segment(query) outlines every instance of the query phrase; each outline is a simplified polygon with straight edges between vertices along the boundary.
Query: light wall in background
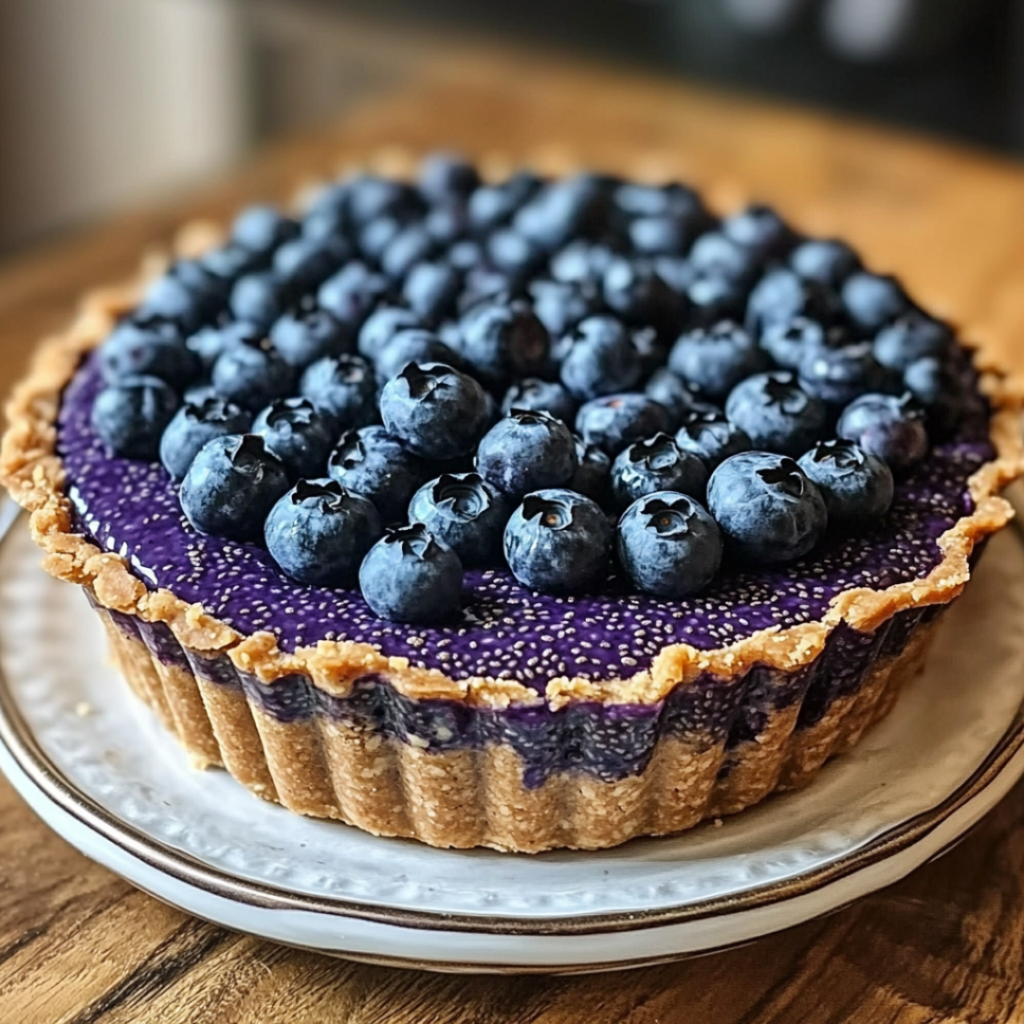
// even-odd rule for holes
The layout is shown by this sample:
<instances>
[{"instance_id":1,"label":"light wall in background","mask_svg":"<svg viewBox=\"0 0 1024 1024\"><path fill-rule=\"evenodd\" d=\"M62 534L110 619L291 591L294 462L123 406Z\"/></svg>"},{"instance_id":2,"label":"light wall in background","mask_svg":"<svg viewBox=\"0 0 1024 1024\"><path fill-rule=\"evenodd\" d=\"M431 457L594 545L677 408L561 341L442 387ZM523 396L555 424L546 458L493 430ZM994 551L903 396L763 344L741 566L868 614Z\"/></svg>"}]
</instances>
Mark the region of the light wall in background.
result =
<instances>
[{"instance_id":1,"label":"light wall in background","mask_svg":"<svg viewBox=\"0 0 1024 1024\"><path fill-rule=\"evenodd\" d=\"M144 201L229 164L244 150L248 136L245 0L0 0L0 248L118 207Z\"/></svg>"}]
</instances>

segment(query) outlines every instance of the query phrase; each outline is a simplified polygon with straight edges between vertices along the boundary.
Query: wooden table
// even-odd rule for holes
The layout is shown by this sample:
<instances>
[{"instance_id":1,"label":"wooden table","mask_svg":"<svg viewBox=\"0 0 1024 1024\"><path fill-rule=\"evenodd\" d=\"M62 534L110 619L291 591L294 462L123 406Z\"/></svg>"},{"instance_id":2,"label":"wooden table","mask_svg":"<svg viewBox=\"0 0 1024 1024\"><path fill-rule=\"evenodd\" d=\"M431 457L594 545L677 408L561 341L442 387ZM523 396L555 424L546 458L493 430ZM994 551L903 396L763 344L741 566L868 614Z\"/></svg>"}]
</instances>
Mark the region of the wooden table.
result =
<instances>
[{"instance_id":1,"label":"wooden table","mask_svg":"<svg viewBox=\"0 0 1024 1024\"><path fill-rule=\"evenodd\" d=\"M49 832L0 779L0 1024L195 1022L310 1022L623 1024L627 1022L1012 1021L1024 1012L1024 784L955 850L905 881L842 912L731 952L664 967L578 979L438 976L354 965L232 934L164 906L91 863ZM290 141L202 193L160 209L125 215L0 267L0 348L4 386L17 374L34 340L65 322L83 288L128 274L145 245L167 238L184 215L221 216L245 200L287 196L295 182L399 141L415 149L450 144L490 159L527 159L551 169L576 163L686 177L725 204L756 196L778 204L801 228L850 237L879 268L899 271L920 299L967 325L969 334L1024 367L1024 171L992 159L834 119L761 106L664 82L518 56L450 50L408 51L394 93L353 111L334 131Z\"/></svg>"}]
</instances>

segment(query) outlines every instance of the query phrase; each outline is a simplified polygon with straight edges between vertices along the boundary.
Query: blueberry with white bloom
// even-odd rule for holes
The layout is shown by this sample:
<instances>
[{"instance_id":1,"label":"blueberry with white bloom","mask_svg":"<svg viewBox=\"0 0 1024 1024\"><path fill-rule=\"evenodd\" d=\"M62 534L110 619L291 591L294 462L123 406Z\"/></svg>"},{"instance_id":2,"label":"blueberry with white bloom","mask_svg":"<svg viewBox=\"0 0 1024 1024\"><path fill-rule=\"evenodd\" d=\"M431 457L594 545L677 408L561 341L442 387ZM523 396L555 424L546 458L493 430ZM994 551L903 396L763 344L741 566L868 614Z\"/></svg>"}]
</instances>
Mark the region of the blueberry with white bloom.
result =
<instances>
[{"instance_id":1,"label":"blueberry with white bloom","mask_svg":"<svg viewBox=\"0 0 1024 1024\"><path fill-rule=\"evenodd\" d=\"M214 438L248 432L252 422L252 414L219 396L211 395L199 402L186 401L179 409L164 431L160 443L160 457L162 463L173 479L179 480L183 478L195 457L205 444Z\"/></svg>"},{"instance_id":2,"label":"blueberry with white bloom","mask_svg":"<svg viewBox=\"0 0 1024 1024\"><path fill-rule=\"evenodd\" d=\"M631 443L667 430L669 426L669 416L665 408L642 393L630 392L593 399L582 406L577 415L575 425L576 431L586 444L600 447L610 455L615 455Z\"/></svg>"},{"instance_id":3,"label":"blueberry with white bloom","mask_svg":"<svg viewBox=\"0 0 1024 1024\"><path fill-rule=\"evenodd\" d=\"M422 486L410 501L408 515L410 522L420 522L436 537L453 549L466 567L492 565L500 556L503 532L512 510L509 500L476 473L442 474L442 475Z\"/></svg>"},{"instance_id":4,"label":"blueberry with white bloom","mask_svg":"<svg viewBox=\"0 0 1024 1024\"><path fill-rule=\"evenodd\" d=\"M335 439L334 422L318 410L309 399L300 397L275 400L257 416L252 425L251 432L262 437L268 451L280 459L293 481L303 478L316 478L325 474L327 460Z\"/></svg>"},{"instance_id":5,"label":"blueberry with white bloom","mask_svg":"<svg viewBox=\"0 0 1024 1024\"><path fill-rule=\"evenodd\" d=\"M862 526L883 517L891 505L894 493L893 476L885 462L847 440L830 440L819 444L800 458L799 464L807 476L819 489L825 502L830 522Z\"/></svg>"},{"instance_id":6,"label":"blueberry with white bloom","mask_svg":"<svg viewBox=\"0 0 1024 1024\"><path fill-rule=\"evenodd\" d=\"M724 399L735 386L748 377L767 368L769 361L766 354L743 328L734 323L723 321L708 329L698 329L682 334L671 350L668 367L689 386L713 401Z\"/></svg>"},{"instance_id":7,"label":"blueberry with white bloom","mask_svg":"<svg viewBox=\"0 0 1024 1024\"><path fill-rule=\"evenodd\" d=\"M639 498L658 491L670 491L683 493L702 499L707 484L708 472L700 457L681 449L668 434L660 433L632 444L617 456L612 468L612 488L616 506L622 511Z\"/></svg>"},{"instance_id":8,"label":"blueberry with white bloom","mask_svg":"<svg viewBox=\"0 0 1024 1024\"><path fill-rule=\"evenodd\" d=\"M178 398L175 392L163 381L156 377L126 377L101 390L94 401L91 416L92 427L103 442L111 448L115 454L128 458L151 460L157 457L162 435L177 410Z\"/></svg>"},{"instance_id":9,"label":"blueberry with white bloom","mask_svg":"<svg viewBox=\"0 0 1024 1024\"><path fill-rule=\"evenodd\" d=\"M335 357L324 357L307 368L300 381L300 394L311 401L319 411L332 420L336 430L362 427L373 422L377 416L377 389L375 375L371 366L359 356L343 354Z\"/></svg>"},{"instance_id":10,"label":"blueberry with white bloom","mask_svg":"<svg viewBox=\"0 0 1024 1024\"><path fill-rule=\"evenodd\" d=\"M865 451L884 460L897 478L905 476L922 461L928 452L929 443L924 411L911 395L896 396L883 394L866 394L857 399L844 409L837 427L838 437L854 442Z\"/></svg>"},{"instance_id":11,"label":"blueberry with white bloom","mask_svg":"<svg viewBox=\"0 0 1024 1024\"><path fill-rule=\"evenodd\" d=\"M514 409L491 428L479 443L475 459L476 471L500 492L517 500L530 491L568 485L578 466L575 439L565 423L542 411Z\"/></svg>"},{"instance_id":12,"label":"blueberry with white bloom","mask_svg":"<svg viewBox=\"0 0 1024 1024\"><path fill-rule=\"evenodd\" d=\"M828 411L824 402L808 394L799 387L793 374L786 371L775 371L749 377L733 389L726 402L725 411L727 418L749 436L754 447L797 457L824 436L828 421Z\"/></svg>"}]
</instances>

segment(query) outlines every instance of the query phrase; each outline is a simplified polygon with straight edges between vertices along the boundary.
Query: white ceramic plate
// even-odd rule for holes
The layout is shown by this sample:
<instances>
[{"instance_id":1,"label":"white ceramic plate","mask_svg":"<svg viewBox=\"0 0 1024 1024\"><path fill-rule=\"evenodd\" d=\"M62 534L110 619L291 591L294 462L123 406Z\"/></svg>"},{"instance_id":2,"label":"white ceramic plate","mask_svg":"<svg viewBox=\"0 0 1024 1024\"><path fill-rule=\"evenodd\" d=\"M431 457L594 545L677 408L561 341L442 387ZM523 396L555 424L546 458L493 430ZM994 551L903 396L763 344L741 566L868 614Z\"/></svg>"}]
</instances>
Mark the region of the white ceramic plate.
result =
<instances>
[{"instance_id":1,"label":"white ceramic plate","mask_svg":"<svg viewBox=\"0 0 1024 1024\"><path fill-rule=\"evenodd\" d=\"M198 773L107 663L101 629L77 589L49 579L37 568L38 554L20 521L0 547L0 766L38 815L84 853L167 902L231 928L295 945L361 959L451 970L582 971L637 965L740 943L823 914L902 877L955 841L1003 796L1024 771L1024 632L1012 627L1024 608L1024 546L1010 530L992 540L975 582L947 618L928 672L908 688L892 715L802 792L779 796L716 827L710 824L675 838L636 841L605 852L556 852L532 857L484 851L439 851L411 841L372 837L342 824L306 819L257 800L223 772Z\"/></svg>"}]
</instances>

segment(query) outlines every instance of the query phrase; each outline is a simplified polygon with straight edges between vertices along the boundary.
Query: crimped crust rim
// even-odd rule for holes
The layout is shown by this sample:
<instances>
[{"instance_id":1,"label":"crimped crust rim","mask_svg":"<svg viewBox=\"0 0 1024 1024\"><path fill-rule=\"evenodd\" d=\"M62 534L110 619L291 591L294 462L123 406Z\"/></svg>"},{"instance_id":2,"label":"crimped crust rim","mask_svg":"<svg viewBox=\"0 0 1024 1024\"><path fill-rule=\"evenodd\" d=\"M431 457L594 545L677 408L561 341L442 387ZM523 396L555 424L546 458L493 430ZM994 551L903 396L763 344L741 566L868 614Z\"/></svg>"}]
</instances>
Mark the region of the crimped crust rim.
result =
<instances>
[{"instance_id":1,"label":"crimped crust rim","mask_svg":"<svg viewBox=\"0 0 1024 1024\"><path fill-rule=\"evenodd\" d=\"M201 604L188 604L168 589L148 590L122 557L73 532L72 505L65 491L65 470L56 449L56 424L62 393L88 352L100 344L117 318L137 303L144 282L163 265L163 258L151 254L137 280L125 286L96 289L86 294L80 313L68 330L43 342L27 375L15 388L5 408L9 425L0 446L0 482L29 514L32 537L45 553L43 567L54 577L89 588L102 608L168 625L181 646L210 654L226 654L239 670L268 683L288 675L305 674L326 692L345 696L356 679L371 674L384 678L402 694L413 699L448 699L494 708L547 703L553 710L578 700L609 704L651 704L663 700L673 688L706 673L722 679L741 678L755 664L790 672L811 663L821 652L830 633L841 624L869 633L902 611L952 601L970 578L970 557L977 544L1007 524L1014 512L999 492L1024 472L1023 393L977 348L973 353L982 391L991 403L990 436L997 455L969 478L968 487L975 507L937 539L943 558L927 575L880 590L854 588L835 595L821 619L789 627L771 627L718 649L702 650L682 642L663 647L648 670L610 680L558 677L550 679L542 692L512 680L481 676L456 681L440 670L415 667L404 657L387 657L370 644L347 641L323 641L286 654L269 631L243 635L207 612ZM181 229L179 249L200 250L216 242L219 231L207 222L192 222Z\"/></svg>"}]
</instances>

